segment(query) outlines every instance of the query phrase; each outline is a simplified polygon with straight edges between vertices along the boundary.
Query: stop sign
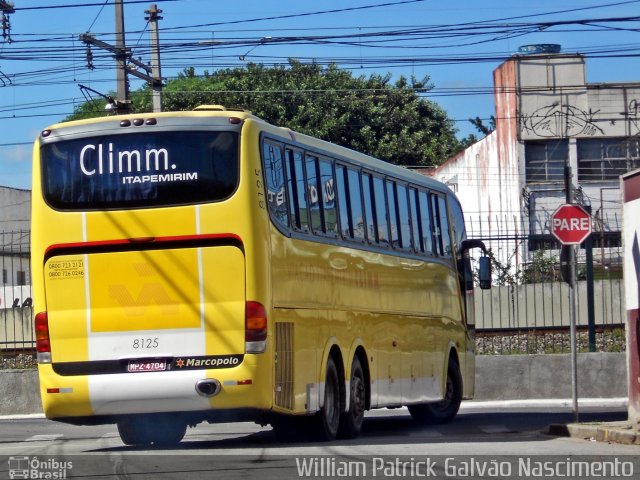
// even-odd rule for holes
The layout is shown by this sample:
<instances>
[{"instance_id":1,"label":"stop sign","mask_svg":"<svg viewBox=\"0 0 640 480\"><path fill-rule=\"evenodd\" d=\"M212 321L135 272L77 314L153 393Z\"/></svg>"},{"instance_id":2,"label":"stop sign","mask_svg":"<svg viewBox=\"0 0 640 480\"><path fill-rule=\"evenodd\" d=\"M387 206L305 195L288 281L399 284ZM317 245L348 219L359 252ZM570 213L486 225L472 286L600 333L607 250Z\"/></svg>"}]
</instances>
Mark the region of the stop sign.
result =
<instances>
[{"instance_id":1,"label":"stop sign","mask_svg":"<svg viewBox=\"0 0 640 480\"><path fill-rule=\"evenodd\" d=\"M551 217L551 233L564 245L576 245L580 244L588 237L591 232L591 221L589 213L584 210L580 205L567 204L559 206Z\"/></svg>"}]
</instances>

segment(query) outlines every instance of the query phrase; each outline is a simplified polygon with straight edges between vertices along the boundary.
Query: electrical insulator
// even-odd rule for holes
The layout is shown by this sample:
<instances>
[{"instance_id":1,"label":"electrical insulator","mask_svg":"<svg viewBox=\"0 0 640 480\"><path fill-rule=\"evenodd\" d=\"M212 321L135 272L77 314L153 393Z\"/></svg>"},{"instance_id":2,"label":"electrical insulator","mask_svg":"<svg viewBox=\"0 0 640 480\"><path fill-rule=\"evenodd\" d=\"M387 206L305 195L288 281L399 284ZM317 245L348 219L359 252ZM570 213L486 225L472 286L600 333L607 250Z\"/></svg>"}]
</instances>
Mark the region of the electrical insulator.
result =
<instances>
[{"instance_id":1,"label":"electrical insulator","mask_svg":"<svg viewBox=\"0 0 640 480\"><path fill-rule=\"evenodd\" d=\"M95 69L95 68L93 64L93 55L90 46L87 46L86 53L87 68L91 70Z\"/></svg>"},{"instance_id":2,"label":"electrical insulator","mask_svg":"<svg viewBox=\"0 0 640 480\"><path fill-rule=\"evenodd\" d=\"M2 35L5 40L9 38L10 34L10 29L11 25L10 24L9 17L5 14L3 14L2 19Z\"/></svg>"}]
</instances>

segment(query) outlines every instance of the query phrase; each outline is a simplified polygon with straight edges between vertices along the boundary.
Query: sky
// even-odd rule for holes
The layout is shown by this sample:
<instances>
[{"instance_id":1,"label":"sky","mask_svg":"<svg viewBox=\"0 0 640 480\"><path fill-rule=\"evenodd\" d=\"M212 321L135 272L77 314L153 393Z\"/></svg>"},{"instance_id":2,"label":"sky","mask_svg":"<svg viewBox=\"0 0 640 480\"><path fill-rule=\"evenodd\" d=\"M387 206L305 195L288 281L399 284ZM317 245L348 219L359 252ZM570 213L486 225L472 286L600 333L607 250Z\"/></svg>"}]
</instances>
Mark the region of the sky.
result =
<instances>
[{"instance_id":1,"label":"sky","mask_svg":"<svg viewBox=\"0 0 640 480\"><path fill-rule=\"evenodd\" d=\"M161 50L162 76L169 79L191 65L197 73L244 65L249 61L266 65L285 64L290 57L304 62L333 63L358 75L391 74L393 78L429 76L433 88L423 96L439 104L455 122L459 139L478 132L467 119L481 117L487 124L493 112L492 71L526 44L560 44L563 52L585 54L588 83L640 82L640 0L629 1L595 0L510 0L457 0L446 2L431 0L326 0L322 2L254 0L233 1L199 0L155 0L163 18L159 21ZM10 29L0 36L0 186L31 189L31 145L41 130L66 118L91 91L107 94L115 92L116 65L110 53L92 47L93 69L87 68L87 47L78 38L85 32L104 42L114 44L115 17L114 0L12 0L15 12L9 15ZM136 59L149 64L149 30L145 15L152 1L124 0L126 44ZM131 90L139 89L143 82L131 76Z\"/></svg>"}]
</instances>

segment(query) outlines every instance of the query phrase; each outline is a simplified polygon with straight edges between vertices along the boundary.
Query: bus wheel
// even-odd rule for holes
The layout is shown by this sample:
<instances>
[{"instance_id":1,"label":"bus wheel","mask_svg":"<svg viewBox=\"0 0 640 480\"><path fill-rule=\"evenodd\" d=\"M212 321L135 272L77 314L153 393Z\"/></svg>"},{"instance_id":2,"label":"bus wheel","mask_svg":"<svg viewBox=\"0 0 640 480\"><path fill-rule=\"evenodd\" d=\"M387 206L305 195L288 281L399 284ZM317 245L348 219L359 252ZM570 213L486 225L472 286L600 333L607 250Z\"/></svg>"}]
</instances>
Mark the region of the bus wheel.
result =
<instances>
[{"instance_id":1,"label":"bus wheel","mask_svg":"<svg viewBox=\"0 0 640 480\"><path fill-rule=\"evenodd\" d=\"M123 443L130 446L146 446L152 443L148 422L143 418L127 418L129 419L122 420L117 423L118 432Z\"/></svg>"},{"instance_id":2,"label":"bus wheel","mask_svg":"<svg viewBox=\"0 0 640 480\"><path fill-rule=\"evenodd\" d=\"M161 447L165 447L174 446L180 443L186 433L187 423L167 416L141 417L128 419L118 422L118 431L123 442L127 445L135 445Z\"/></svg>"},{"instance_id":3,"label":"bus wheel","mask_svg":"<svg viewBox=\"0 0 640 480\"><path fill-rule=\"evenodd\" d=\"M462 399L462 377L458 363L454 360L450 359L448 367L445 395L442 401L435 403L411 405L408 408L412 417L419 422L427 424L438 424L450 422L456 415L459 409Z\"/></svg>"},{"instance_id":4,"label":"bus wheel","mask_svg":"<svg viewBox=\"0 0 640 480\"><path fill-rule=\"evenodd\" d=\"M341 407L340 382L338 372L333 357L330 356L327 363L324 393L324 404L314 419L316 424L314 430L317 435L318 440L327 441L334 440L337 436L340 421Z\"/></svg>"},{"instance_id":5,"label":"bus wheel","mask_svg":"<svg viewBox=\"0 0 640 480\"><path fill-rule=\"evenodd\" d=\"M340 426L338 434L340 438L354 438L358 436L361 430L364 418L364 414L366 407L366 391L364 373L359 358L355 356L351 368L350 395L349 410L341 415Z\"/></svg>"}]
</instances>

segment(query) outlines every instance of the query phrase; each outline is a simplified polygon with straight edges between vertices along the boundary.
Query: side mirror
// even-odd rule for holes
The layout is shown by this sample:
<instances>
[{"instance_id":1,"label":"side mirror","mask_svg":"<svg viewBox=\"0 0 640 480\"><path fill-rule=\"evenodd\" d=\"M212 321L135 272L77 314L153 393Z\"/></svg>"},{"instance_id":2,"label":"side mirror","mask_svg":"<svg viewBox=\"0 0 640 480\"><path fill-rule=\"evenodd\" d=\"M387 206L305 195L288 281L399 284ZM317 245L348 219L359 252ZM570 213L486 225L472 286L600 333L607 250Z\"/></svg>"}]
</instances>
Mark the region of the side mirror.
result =
<instances>
[{"instance_id":1,"label":"side mirror","mask_svg":"<svg viewBox=\"0 0 640 480\"><path fill-rule=\"evenodd\" d=\"M492 284L491 259L487 256L482 256L479 260L479 285L481 289L490 289Z\"/></svg>"}]
</instances>

